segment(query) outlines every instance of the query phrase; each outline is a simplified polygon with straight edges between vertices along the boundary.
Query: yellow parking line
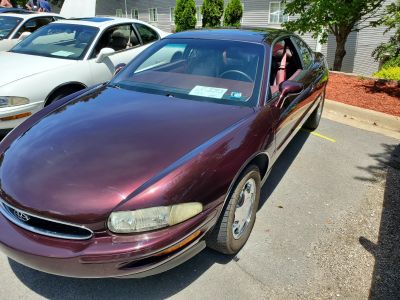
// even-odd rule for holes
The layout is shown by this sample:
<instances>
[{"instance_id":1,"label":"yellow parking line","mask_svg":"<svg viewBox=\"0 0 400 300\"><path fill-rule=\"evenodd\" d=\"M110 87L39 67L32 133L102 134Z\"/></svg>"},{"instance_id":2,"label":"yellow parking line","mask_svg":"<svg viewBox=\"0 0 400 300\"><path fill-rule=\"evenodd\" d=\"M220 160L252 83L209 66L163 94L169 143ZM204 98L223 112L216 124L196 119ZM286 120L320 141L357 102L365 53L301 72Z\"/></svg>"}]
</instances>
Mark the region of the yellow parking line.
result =
<instances>
[{"instance_id":1,"label":"yellow parking line","mask_svg":"<svg viewBox=\"0 0 400 300\"><path fill-rule=\"evenodd\" d=\"M316 132L307 130L306 129L302 129L302 130L311 134L315 136L329 141L333 143L336 143L336 140L328 137Z\"/></svg>"}]
</instances>

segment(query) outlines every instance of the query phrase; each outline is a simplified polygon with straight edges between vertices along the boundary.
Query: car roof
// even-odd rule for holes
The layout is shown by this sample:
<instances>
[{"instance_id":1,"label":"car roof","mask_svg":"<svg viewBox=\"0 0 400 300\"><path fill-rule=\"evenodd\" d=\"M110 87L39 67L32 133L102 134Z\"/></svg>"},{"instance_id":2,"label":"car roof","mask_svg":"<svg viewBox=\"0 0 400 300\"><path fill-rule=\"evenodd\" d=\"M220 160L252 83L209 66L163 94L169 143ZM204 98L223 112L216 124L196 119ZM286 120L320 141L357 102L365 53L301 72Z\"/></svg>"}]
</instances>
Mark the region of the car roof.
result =
<instances>
[{"instance_id":1,"label":"car roof","mask_svg":"<svg viewBox=\"0 0 400 300\"><path fill-rule=\"evenodd\" d=\"M124 18L112 17L89 17L85 18L78 18L74 19L74 18L57 21L56 23L69 24L77 24L95 27L102 28L108 27L111 25L125 23L132 23L132 22L145 24L146 23L135 19Z\"/></svg>"},{"instance_id":2,"label":"car roof","mask_svg":"<svg viewBox=\"0 0 400 300\"><path fill-rule=\"evenodd\" d=\"M17 13L2 13L1 16L7 16L21 18L25 20L38 17L55 16L59 16L58 14L54 13Z\"/></svg>"},{"instance_id":3,"label":"car roof","mask_svg":"<svg viewBox=\"0 0 400 300\"><path fill-rule=\"evenodd\" d=\"M281 36L285 36L292 33L281 29L271 28L243 28L237 29L205 29L189 31L182 32L178 33L168 36L168 38L177 39L181 38L196 39L208 39L244 41L245 42L262 43L266 42L270 44L272 41Z\"/></svg>"}]
</instances>

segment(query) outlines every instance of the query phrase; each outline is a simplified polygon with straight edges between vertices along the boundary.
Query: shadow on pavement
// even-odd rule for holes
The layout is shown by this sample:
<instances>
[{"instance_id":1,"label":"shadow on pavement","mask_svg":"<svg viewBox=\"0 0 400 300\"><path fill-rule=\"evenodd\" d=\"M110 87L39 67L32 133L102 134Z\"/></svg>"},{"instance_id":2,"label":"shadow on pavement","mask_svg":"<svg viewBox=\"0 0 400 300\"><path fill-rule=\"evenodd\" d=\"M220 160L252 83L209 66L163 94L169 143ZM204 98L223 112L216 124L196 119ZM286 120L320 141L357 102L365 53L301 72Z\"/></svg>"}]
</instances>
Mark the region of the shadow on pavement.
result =
<instances>
[{"instance_id":1,"label":"shadow on pavement","mask_svg":"<svg viewBox=\"0 0 400 300\"><path fill-rule=\"evenodd\" d=\"M110 299L114 298L123 299L145 299L164 298L171 297L185 288L195 281L214 264L226 264L232 260L233 256L226 256L209 249L206 249L187 262L165 273L142 279L79 279L63 277L44 273L24 266L10 259L9 262L11 268L19 280L34 292L46 298L55 299ZM264 204L275 189L302 148L309 136L308 133L300 131L293 139L276 162L270 175L262 189L260 208Z\"/></svg>"},{"instance_id":2,"label":"shadow on pavement","mask_svg":"<svg viewBox=\"0 0 400 300\"><path fill-rule=\"evenodd\" d=\"M262 188L259 209L259 211L269 198L282 179L293 162L297 156L310 135L308 132L300 130L293 139L287 147L282 153L278 159L275 163L268 178Z\"/></svg>"},{"instance_id":3,"label":"shadow on pavement","mask_svg":"<svg viewBox=\"0 0 400 300\"><path fill-rule=\"evenodd\" d=\"M371 156L377 160L377 164L364 169L371 174L371 178L357 178L361 180L374 182L380 179L375 176L386 172L386 178L383 207L379 232L379 236L377 244L375 244L364 237L359 238L361 245L375 257L375 263L370 292L370 299L400 299L400 145L383 145L386 152Z\"/></svg>"},{"instance_id":4,"label":"shadow on pavement","mask_svg":"<svg viewBox=\"0 0 400 300\"><path fill-rule=\"evenodd\" d=\"M233 257L223 255L208 249L204 249L201 253L182 265L175 268L167 272L154 276L141 279L82 279L62 277L45 273L31 269L9 259L9 263L13 271L21 282L33 291L43 297L50 299L164 299L172 296L184 289L197 279L215 263L222 264L228 263Z\"/></svg>"}]
</instances>

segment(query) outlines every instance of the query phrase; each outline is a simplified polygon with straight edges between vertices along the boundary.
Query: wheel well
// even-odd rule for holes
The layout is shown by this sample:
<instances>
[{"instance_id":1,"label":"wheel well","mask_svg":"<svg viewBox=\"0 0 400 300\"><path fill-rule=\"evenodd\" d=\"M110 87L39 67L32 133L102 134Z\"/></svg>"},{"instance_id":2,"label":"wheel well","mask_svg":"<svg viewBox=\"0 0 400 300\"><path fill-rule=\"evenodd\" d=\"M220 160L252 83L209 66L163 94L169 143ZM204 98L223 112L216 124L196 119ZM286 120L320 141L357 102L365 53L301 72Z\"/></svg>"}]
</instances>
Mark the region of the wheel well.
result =
<instances>
[{"instance_id":1,"label":"wheel well","mask_svg":"<svg viewBox=\"0 0 400 300\"><path fill-rule=\"evenodd\" d=\"M267 154L266 153L262 153L258 155L251 160L248 165L254 164L255 165L259 167L261 179L263 179L267 172L269 163L269 159Z\"/></svg>"},{"instance_id":2,"label":"wheel well","mask_svg":"<svg viewBox=\"0 0 400 300\"><path fill-rule=\"evenodd\" d=\"M59 95L65 92L69 92L71 94L78 91L86 88L86 86L84 84L76 82L77 83L69 83L58 87L53 90L46 99L45 106L49 104Z\"/></svg>"}]
</instances>

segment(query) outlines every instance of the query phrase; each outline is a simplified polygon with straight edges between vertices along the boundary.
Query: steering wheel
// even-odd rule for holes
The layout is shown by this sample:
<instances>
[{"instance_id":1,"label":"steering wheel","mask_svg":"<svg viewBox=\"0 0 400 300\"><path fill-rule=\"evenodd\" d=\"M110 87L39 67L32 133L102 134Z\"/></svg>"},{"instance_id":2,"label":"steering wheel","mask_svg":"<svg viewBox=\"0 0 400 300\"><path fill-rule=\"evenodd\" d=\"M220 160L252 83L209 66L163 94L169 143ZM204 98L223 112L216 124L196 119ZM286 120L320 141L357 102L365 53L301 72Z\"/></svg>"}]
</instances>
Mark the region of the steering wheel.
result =
<instances>
[{"instance_id":1,"label":"steering wheel","mask_svg":"<svg viewBox=\"0 0 400 300\"><path fill-rule=\"evenodd\" d=\"M245 79L245 81L249 82L253 82L253 79L247 74L239 70L228 70L224 72L220 75L220 78L230 79L231 78L226 78L227 75L232 74L237 74L241 76Z\"/></svg>"}]
</instances>

